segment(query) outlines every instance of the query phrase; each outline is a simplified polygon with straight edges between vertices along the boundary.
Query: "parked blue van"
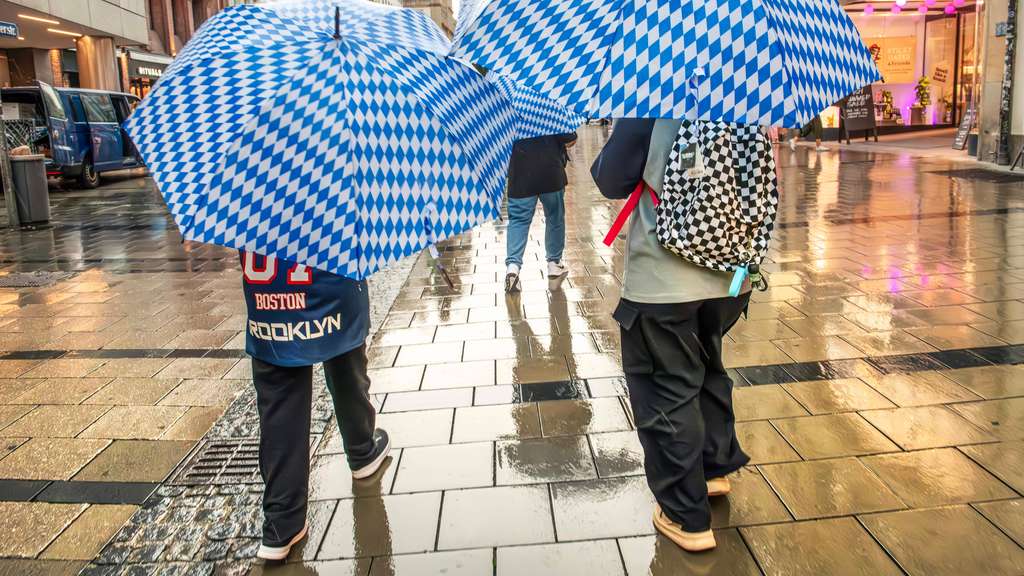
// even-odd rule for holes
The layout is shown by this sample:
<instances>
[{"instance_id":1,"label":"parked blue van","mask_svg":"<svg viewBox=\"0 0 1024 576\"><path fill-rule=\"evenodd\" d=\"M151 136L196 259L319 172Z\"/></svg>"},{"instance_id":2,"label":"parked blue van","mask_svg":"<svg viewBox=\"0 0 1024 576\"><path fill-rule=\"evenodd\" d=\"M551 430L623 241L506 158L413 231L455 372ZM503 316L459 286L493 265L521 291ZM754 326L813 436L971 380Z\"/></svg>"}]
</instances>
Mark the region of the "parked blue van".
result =
<instances>
[{"instance_id":1,"label":"parked blue van","mask_svg":"<svg viewBox=\"0 0 1024 576\"><path fill-rule=\"evenodd\" d=\"M124 93L73 88L54 88L41 82L35 87L4 88L0 93L10 147L29 146L33 151L47 155L47 174L77 181L84 189L97 187L102 172L143 166L142 160L122 126L139 101L137 97Z\"/></svg>"}]
</instances>

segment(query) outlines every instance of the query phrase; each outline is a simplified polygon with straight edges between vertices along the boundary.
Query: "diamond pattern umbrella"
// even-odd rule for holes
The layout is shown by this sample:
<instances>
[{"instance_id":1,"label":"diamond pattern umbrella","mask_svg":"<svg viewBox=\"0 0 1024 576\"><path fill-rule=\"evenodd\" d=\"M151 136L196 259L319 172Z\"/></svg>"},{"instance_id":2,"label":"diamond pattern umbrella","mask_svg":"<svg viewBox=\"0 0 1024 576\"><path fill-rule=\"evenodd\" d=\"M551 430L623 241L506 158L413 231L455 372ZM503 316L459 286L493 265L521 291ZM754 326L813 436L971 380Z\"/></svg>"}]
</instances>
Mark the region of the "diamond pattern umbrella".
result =
<instances>
[{"instance_id":1,"label":"diamond pattern umbrella","mask_svg":"<svg viewBox=\"0 0 1024 576\"><path fill-rule=\"evenodd\" d=\"M296 0L282 3L237 6L218 13L201 28L127 123L127 128L150 169L185 238L275 256L359 280L430 245L497 217L517 119L514 111L498 90L467 65L444 57L450 45L433 23L419 12L357 0Z\"/></svg>"},{"instance_id":2,"label":"diamond pattern umbrella","mask_svg":"<svg viewBox=\"0 0 1024 576\"><path fill-rule=\"evenodd\" d=\"M586 122L586 118L571 111L556 101L528 88L519 85L509 77L488 73L487 80L493 83L512 105L517 115L516 140L573 132Z\"/></svg>"},{"instance_id":3,"label":"diamond pattern umbrella","mask_svg":"<svg viewBox=\"0 0 1024 576\"><path fill-rule=\"evenodd\" d=\"M452 55L486 67L556 100L576 112L589 117L683 118L793 127L802 126L821 110L881 78L853 23L835 0L463 0Z\"/></svg>"}]
</instances>

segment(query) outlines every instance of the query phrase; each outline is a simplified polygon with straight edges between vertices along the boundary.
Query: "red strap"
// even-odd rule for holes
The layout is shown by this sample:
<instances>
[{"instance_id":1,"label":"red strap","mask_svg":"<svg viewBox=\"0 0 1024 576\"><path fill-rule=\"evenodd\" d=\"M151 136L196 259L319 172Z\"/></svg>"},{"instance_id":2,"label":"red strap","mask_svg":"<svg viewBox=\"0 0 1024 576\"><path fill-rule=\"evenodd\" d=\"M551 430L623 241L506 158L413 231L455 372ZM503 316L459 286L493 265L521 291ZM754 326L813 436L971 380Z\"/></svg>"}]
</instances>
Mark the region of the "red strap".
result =
<instances>
[{"instance_id":1,"label":"red strap","mask_svg":"<svg viewBox=\"0 0 1024 576\"><path fill-rule=\"evenodd\" d=\"M638 184L625 203L619 213L611 228L604 239L604 244L610 248L621 231L629 217L636 208L639 203L645 189L649 191L654 205L658 206L660 202L654 190L647 186L642 179Z\"/></svg>"}]
</instances>

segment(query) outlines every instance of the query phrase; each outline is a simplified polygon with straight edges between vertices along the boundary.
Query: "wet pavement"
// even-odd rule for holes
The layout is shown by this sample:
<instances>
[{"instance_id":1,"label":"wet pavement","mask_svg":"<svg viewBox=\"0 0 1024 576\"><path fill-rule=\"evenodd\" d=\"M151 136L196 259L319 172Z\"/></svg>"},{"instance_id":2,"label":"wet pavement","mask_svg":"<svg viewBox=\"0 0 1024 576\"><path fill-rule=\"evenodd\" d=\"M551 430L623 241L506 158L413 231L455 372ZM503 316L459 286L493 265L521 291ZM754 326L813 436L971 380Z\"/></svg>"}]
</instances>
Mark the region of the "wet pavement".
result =
<instances>
[{"instance_id":1,"label":"wet pavement","mask_svg":"<svg viewBox=\"0 0 1024 576\"><path fill-rule=\"evenodd\" d=\"M284 566L249 566L258 537L259 488L253 467L254 413L241 332L244 316L235 255L212 247L183 245L147 179L126 178L90 193L55 193L55 227L31 232L0 231L0 274L36 270L73 271L77 275L43 288L0 288L0 557L0 573L183 574L438 574L768 574L1024 574L1024 334L1024 183L1004 174L969 170L945 159L844 151L779 150L784 199L768 269L772 289L755 295L749 316L731 332L725 352L735 380L739 434L753 462L734 477L732 495L712 501L720 548L709 554L687 555L653 533L651 509L619 363L617 328L609 316L618 296L622 242L610 249L599 244L618 208L598 197L586 173L604 132L590 127L583 132L568 197L568 280L551 286L544 275L540 216L534 223L520 296L503 295L504 226L498 222L446 243L442 255L457 284L452 291L424 260L374 282L380 329L372 346L374 396L397 449L385 470L369 481L352 483L321 387L316 409L310 538Z\"/></svg>"}]
</instances>

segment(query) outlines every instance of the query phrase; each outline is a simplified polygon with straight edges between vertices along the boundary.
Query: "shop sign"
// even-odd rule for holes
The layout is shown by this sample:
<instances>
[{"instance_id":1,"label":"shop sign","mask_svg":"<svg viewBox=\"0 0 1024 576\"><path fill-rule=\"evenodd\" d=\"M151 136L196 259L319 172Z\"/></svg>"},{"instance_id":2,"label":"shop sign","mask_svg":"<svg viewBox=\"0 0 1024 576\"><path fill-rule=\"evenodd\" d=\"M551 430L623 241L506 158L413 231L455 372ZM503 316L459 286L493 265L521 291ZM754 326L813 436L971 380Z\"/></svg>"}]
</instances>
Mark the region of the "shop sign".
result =
<instances>
[{"instance_id":1,"label":"shop sign","mask_svg":"<svg viewBox=\"0 0 1024 576\"><path fill-rule=\"evenodd\" d=\"M0 21L0 36L4 37L8 37L15 38L19 37L20 33L18 25L14 23L4 21Z\"/></svg>"},{"instance_id":2,"label":"shop sign","mask_svg":"<svg viewBox=\"0 0 1024 576\"><path fill-rule=\"evenodd\" d=\"M875 130L876 126L875 108L872 87L869 85L848 97L843 107L843 115L847 132Z\"/></svg>"},{"instance_id":3,"label":"shop sign","mask_svg":"<svg viewBox=\"0 0 1024 576\"><path fill-rule=\"evenodd\" d=\"M913 83L917 80L915 76L916 52L918 40L915 36L905 37L873 38L863 39L873 55L884 82L892 84Z\"/></svg>"},{"instance_id":4,"label":"shop sign","mask_svg":"<svg viewBox=\"0 0 1024 576\"><path fill-rule=\"evenodd\" d=\"M971 108L964 113L962 120L955 137L953 148L958 150L962 150L966 149L968 137L974 125L975 119L975 110Z\"/></svg>"},{"instance_id":5,"label":"shop sign","mask_svg":"<svg viewBox=\"0 0 1024 576\"><path fill-rule=\"evenodd\" d=\"M154 79L159 79L163 74L165 69L165 65L155 63L130 60L128 69L129 77L141 77Z\"/></svg>"},{"instance_id":6,"label":"shop sign","mask_svg":"<svg viewBox=\"0 0 1024 576\"><path fill-rule=\"evenodd\" d=\"M938 66L933 70L932 80L937 83L945 84L948 79L948 68L942 66Z\"/></svg>"}]
</instances>

